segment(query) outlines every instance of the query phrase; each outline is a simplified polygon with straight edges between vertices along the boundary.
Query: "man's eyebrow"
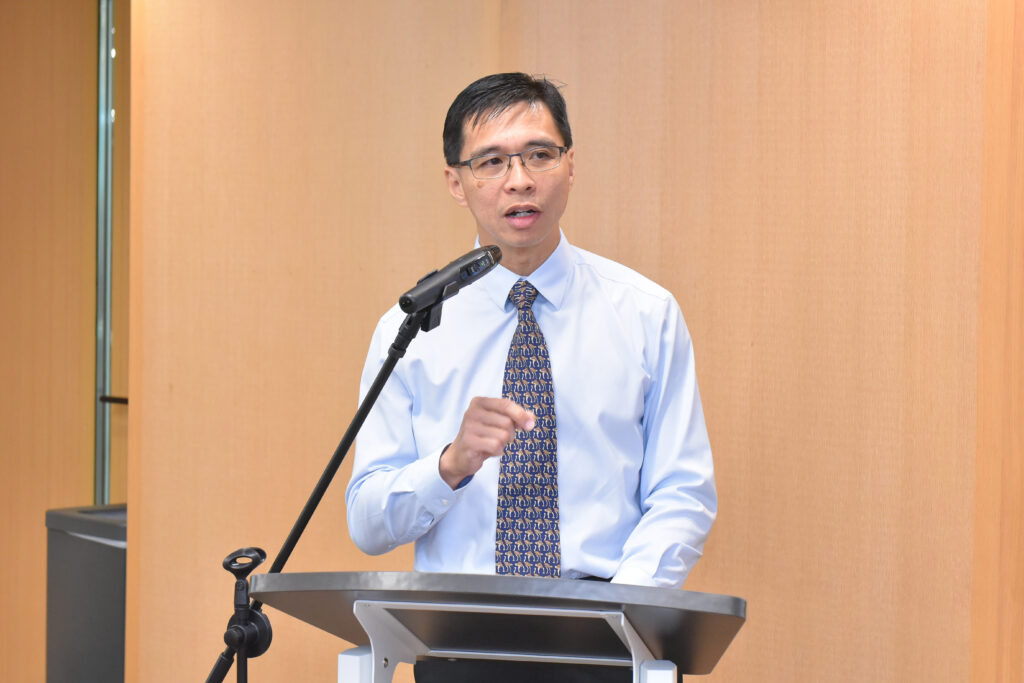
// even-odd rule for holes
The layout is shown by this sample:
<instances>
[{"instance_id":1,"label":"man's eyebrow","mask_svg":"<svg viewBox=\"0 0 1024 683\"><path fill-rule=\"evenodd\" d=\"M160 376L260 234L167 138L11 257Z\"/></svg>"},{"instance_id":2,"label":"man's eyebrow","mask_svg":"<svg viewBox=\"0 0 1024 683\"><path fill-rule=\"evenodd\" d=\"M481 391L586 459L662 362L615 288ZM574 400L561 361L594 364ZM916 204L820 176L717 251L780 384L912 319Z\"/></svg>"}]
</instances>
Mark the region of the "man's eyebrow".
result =
<instances>
[{"instance_id":1,"label":"man's eyebrow","mask_svg":"<svg viewBox=\"0 0 1024 683\"><path fill-rule=\"evenodd\" d=\"M525 145L520 151L537 147L554 147L559 145L555 141L549 138L540 138L527 141ZM506 153L504 149L498 145L492 145L474 151L466 158L474 158L491 154Z\"/></svg>"}]
</instances>

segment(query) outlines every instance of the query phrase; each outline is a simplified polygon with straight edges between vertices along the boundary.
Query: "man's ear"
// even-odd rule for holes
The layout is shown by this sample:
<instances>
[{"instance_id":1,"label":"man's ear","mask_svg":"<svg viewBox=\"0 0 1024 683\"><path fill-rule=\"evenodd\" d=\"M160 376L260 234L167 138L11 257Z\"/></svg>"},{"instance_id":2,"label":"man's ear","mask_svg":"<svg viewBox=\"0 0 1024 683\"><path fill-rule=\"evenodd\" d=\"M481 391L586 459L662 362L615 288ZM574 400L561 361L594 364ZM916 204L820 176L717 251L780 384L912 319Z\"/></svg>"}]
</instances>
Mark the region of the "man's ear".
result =
<instances>
[{"instance_id":1,"label":"man's ear","mask_svg":"<svg viewBox=\"0 0 1024 683\"><path fill-rule=\"evenodd\" d=\"M445 180L450 193L458 205L463 207L467 207L467 203L461 177L458 170L450 166L446 165L444 169Z\"/></svg>"},{"instance_id":2,"label":"man's ear","mask_svg":"<svg viewBox=\"0 0 1024 683\"><path fill-rule=\"evenodd\" d=\"M566 152L567 162L569 165L569 182L570 188L573 184L575 171L574 158L574 148L571 148Z\"/></svg>"}]
</instances>

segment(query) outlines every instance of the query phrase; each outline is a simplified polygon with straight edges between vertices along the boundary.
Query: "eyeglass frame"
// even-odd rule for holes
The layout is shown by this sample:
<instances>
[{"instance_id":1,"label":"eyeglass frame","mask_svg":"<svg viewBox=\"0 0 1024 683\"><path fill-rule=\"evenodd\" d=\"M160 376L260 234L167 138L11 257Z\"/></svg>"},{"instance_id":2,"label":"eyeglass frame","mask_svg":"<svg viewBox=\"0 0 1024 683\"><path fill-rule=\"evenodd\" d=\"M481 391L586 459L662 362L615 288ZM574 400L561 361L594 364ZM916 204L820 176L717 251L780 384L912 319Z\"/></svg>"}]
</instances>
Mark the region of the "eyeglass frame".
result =
<instances>
[{"instance_id":1,"label":"eyeglass frame","mask_svg":"<svg viewBox=\"0 0 1024 683\"><path fill-rule=\"evenodd\" d=\"M503 153L493 152L478 155L456 163L456 166L469 168L473 177L479 180L493 180L504 178L510 171L514 157L519 157L521 163L524 169L533 173L541 173L553 170L560 166L562 158L569 149L569 147L564 145L537 145L525 149L518 153ZM476 175L470 163L479 159L490 157L499 157L501 156L508 156L508 161L505 171L501 174L496 176L481 178ZM523 155L539 149L557 149L559 153L558 158L558 163L549 168L543 169L530 169L525 162Z\"/></svg>"}]
</instances>

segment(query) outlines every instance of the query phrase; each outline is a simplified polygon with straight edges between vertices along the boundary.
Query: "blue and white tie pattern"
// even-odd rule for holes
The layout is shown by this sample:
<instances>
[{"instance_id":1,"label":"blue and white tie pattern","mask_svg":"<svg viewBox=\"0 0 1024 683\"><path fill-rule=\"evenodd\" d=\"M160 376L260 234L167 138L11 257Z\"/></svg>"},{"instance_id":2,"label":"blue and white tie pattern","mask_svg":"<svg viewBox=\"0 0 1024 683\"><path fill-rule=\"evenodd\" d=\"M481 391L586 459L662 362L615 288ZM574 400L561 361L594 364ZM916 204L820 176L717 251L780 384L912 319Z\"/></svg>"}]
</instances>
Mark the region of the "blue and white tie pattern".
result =
<instances>
[{"instance_id":1,"label":"blue and white tie pattern","mask_svg":"<svg viewBox=\"0 0 1024 683\"><path fill-rule=\"evenodd\" d=\"M518 325L509 349L503 384L503 396L532 411L537 418L533 430L519 432L513 442L507 446L501 459L498 488L495 561L497 574L560 577L560 547L557 478L556 424L550 362L546 343L531 309L538 293L528 281L518 280L508 296L518 310Z\"/></svg>"}]
</instances>

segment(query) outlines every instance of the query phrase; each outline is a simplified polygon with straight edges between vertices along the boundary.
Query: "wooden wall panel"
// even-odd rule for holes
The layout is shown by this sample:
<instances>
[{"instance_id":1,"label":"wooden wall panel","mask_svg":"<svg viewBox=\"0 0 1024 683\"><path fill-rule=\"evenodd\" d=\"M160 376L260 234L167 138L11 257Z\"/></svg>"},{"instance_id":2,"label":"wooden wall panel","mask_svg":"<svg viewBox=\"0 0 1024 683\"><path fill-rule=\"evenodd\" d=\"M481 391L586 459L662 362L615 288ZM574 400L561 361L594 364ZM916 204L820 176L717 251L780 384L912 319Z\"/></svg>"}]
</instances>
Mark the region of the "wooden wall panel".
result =
<instances>
[{"instance_id":1,"label":"wooden wall panel","mask_svg":"<svg viewBox=\"0 0 1024 683\"><path fill-rule=\"evenodd\" d=\"M224 556L240 546L258 545L275 555L354 412L360 371L375 321L420 276L473 246L472 221L448 198L442 176L441 127L454 88L496 68L497 4L472 0L439 6L422 2L354 3L322 2L134 3L132 8L131 319L129 466L129 678L145 682L199 680L214 663L231 606L232 578L219 566ZM382 558L365 558L347 538L342 501L351 465L345 465L288 565L288 570L410 569L408 549ZM251 665L252 675L269 680L331 680L340 643L280 613L272 616L276 640L269 654Z\"/></svg>"},{"instance_id":2,"label":"wooden wall panel","mask_svg":"<svg viewBox=\"0 0 1024 683\"><path fill-rule=\"evenodd\" d=\"M91 504L93 499L93 436L95 312L96 51L97 15L95 4L58 0L36 2L0 4L0 100L3 104L0 147L0 335L0 509L0 547L5 551L0 567L0 600L5 612L0 627L0 681L43 681L45 666L46 608L46 509Z\"/></svg>"},{"instance_id":3,"label":"wooden wall panel","mask_svg":"<svg viewBox=\"0 0 1024 683\"><path fill-rule=\"evenodd\" d=\"M982 218L991 207L1018 207L992 190L1015 186L1016 127L987 138L1006 110L985 83L993 64L1020 64L1011 48L992 45L992 19L978 2L644 2L337 3L315 0L285 7L270 3L133 3L129 473L129 672L131 681L196 679L210 668L230 605L230 583L219 561L238 545L261 545L274 554L349 418L368 337L377 317L414 278L467 248L471 219L452 204L441 185L440 123L452 95L472 78L498 69L543 72L565 82L576 143L577 178L563 227L574 242L644 271L676 293L692 331L719 477L722 513L688 588L741 595L750 601L749 621L711 681L988 680L978 660L995 652L1012 660L1016 607L999 605L1000 592L1021 567L1010 522L1000 527L998 544L985 543L988 520L1019 510L1021 493L991 467L1019 465L1019 430L1008 443L985 419L1017 416L1019 379L998 379L1002 337L1020 340L1019 327L991 325L979 306L1017 305L1021 299L1011 260L990 293L984 279L1010 232ZM380 558L363 558L346 537L343 515L344 468L288 568L296 570L407 568L409 550ZM330 680L339 643L276 614L274 647L252 667L266 678ZM1012 457L982 457L985 433ZM979 582L978 568L998 555L1002 562ZM997 490L1007 505L998 509L981 503ZM1008 626L990 626L990 606Z\"/></svg>"},{"instance_id":4,"label":"wooden wall panel","mask_svg":"<svg viewBox=\"0 0 1024 683\"><path fill-rule=\"evenodd\" d=\"M1024 2L990 2L986 70L983 207L980 264L978 404L972 602L971 680L976 683L991 681L1019 683L1024 680Z\"/></svg>"},{"instance_id":5,"label":"wooden wall panel","mask_svg":"<svg viewBox=\"0 0 1024 683\"><path fill-rule=\"evenodd\" d=\"M712 680L964 680L968 667L970 563L975 395L977 269L985 16L973 3L863 5L859 3L561 3L555 15L541 2L506 4L518 20L503 24L502 68L549 72L567 83L577 149L576 191L564 229L577 243L635 266L676 293L695 339L700 380L719 476L721 515L688 588L744 595L750 602L749 621Z\"/></svg>"}]
</instances>

